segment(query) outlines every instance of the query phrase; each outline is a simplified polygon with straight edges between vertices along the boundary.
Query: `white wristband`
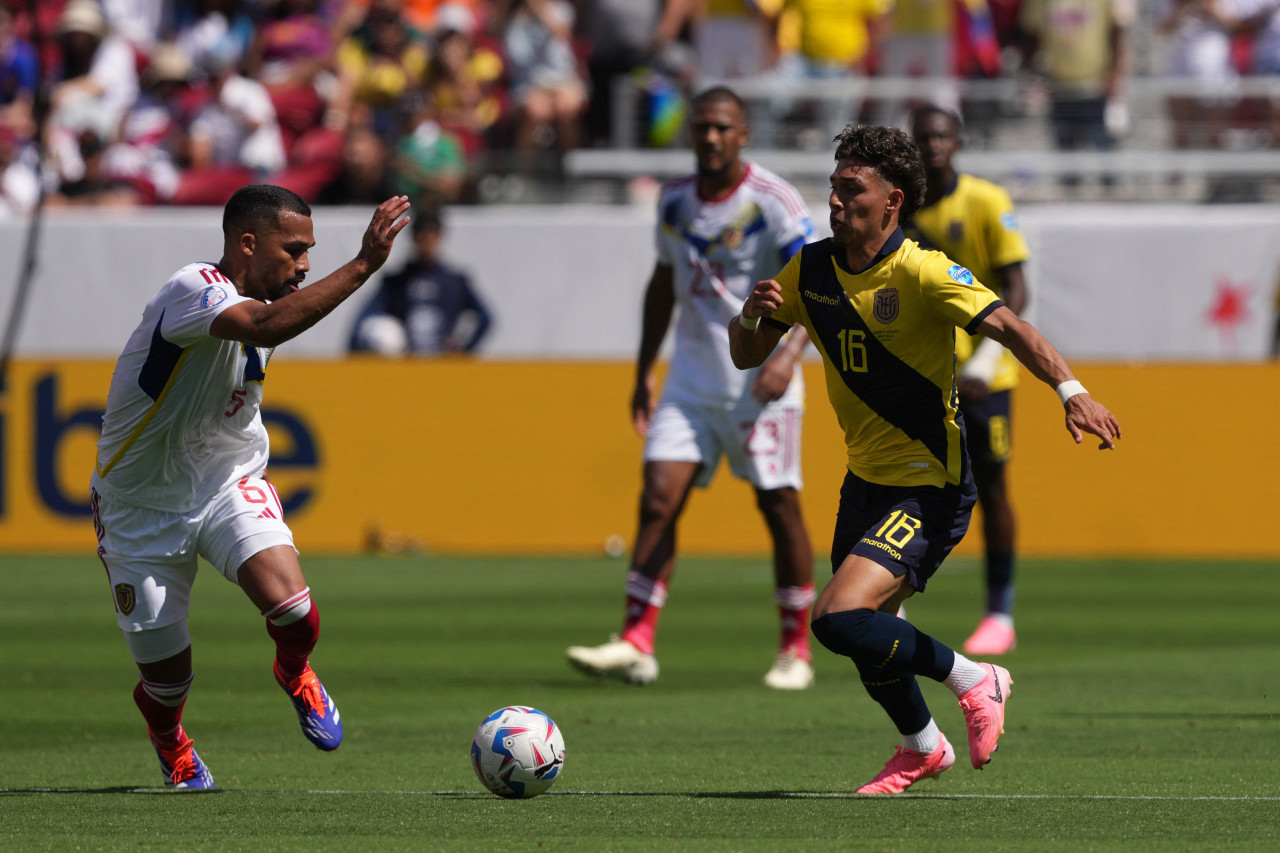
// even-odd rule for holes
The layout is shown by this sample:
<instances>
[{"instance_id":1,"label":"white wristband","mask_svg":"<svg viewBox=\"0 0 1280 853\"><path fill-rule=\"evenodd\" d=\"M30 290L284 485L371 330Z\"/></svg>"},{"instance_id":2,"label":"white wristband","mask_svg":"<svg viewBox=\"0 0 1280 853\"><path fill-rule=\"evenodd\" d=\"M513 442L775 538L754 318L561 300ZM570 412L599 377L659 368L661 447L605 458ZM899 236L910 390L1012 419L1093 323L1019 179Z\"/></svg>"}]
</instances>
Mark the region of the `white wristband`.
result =
<instances>
[{"instance_id":1,"label":"white wristband","mask_svg":"<svg viewBox=\"0 0 1280 853\"><path fill-rule=\"evenodd\" d=\"M754 331L759 324L761 318L757 317L753 318L747 318L740 313L739 317L739 321L743 328L750 331Z\"/></svg>"},{"instance_id":2,"label":"white wristband","mask_svg":"<svg viewBox=\"0 0 1280 853\"><path fill-rule=\"evenodd\" d=\"M1082 383L1076 380L1070 380L1060 384L1055 389L1063 405L1072 397L1079 394L1088 393Z\"/></svg>"}]
</instances>

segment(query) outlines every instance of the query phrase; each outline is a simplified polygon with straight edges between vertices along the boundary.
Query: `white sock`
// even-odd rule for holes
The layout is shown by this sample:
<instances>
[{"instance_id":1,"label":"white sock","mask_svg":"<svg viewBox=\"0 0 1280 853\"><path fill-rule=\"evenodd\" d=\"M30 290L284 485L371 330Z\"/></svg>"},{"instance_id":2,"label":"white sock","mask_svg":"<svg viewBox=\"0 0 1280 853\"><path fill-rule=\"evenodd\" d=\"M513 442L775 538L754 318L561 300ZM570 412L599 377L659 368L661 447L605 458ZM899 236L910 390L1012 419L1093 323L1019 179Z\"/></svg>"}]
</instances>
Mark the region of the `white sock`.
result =
<instances>
[{"instance_id":1,"label":"white sock","mask_svg":"<svg viewBox=\"0 0 1280 853\"><path fill-rule=\"evenodd\" d=\"M904 748L927 755L938 749L940 742L940 731L932 717L926 727L919 732L909 735L903 735L902 744Z\"/></svg>"},{"instance_id":2,"label":"white sock","mask_svg":"<svg viewBox=\"0 0 1280 853\"><path fill-rule=\"evenodd\" d=\"M976 686L988 674L988 670L958 653L955 653L955 661L951 671L943 682L957 697Z\"/></svg>"},{"instance_id":3,"label":"white sock","mask_svg":"<svg viewBox=\"0 0 1280 853\"><path fill-rule=\"evenodd\" d=\"M1010 613L999 613L993 612L988 614L986 618L991 619L1004 626L1010 628L1014 628L1014 620Z\"/></svg>"}]
</instances>

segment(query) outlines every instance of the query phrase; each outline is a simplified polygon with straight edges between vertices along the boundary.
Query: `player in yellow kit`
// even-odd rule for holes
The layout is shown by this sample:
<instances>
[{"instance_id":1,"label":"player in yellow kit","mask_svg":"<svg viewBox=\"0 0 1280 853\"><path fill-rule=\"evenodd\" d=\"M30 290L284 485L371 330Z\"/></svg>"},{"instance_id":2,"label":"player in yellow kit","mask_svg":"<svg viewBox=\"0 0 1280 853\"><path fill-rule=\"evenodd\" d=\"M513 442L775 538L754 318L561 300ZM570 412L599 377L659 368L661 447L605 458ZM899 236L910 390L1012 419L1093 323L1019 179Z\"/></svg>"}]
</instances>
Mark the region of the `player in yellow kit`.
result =
<instances>
[{"instance_id":1,"label":"player in yellow kit","mask_svg":"<svg viewBox=\"0 0 1280 853\"><path fill-rule=\"evenodd\" d=\"M790 327L801 324L823 356L828 396L845 433L848 459L832 547L833 576L814 604L812 632L825 647L854 661L866 690L885 709L904 739L880 773L857 790L861 793L900 793L921 779L938 777L955 763L955 753L933 719L916 681L922 675L945 684L958 698L966 720L971 765L983 768L997 747L1013 680L1006 668L971 661L894 615L902 602L924 586L966 530L976 495L965 446L963 419L958 416L952 340L957 327L997 339L1041 380L1055 387L1065 409L1067 428L1078 444L1086 431L1101 438L1100 448L1114 448L1121 431L1114 416L1086 392L1052 344L1010 310L967 269L906 239L900 227L924 201L925 179L918 148L910 136L894 128L849 126L839 135L829 201L832 238L805 245L774 280L759 281L729 328L730 353L742 370L764 362Z\"/></svg>"},{"instance_id":2,"label":"player in yellow kit","mask_svg":"<svg viewBox=\"0 0 1280 853\"><path fill-rule=\"evenodd\" d=\"M956 343L958 366L957 386L980 508L985 550L986 614L962 648L969 655L1001 655L1017 645L1012 612L1014 598L1015 519L1004 470L1011 451L1011 396L1019 375L1017 360L995 340L959 332ZM992 289L1013 313L1021 315L1028 300L1023 265L1029 255L1007 191L995 184L955 170L952 160L961 143L961 121L956 114L933 105L914 113L911 130L921 153L926 179L926 201L903 230L924 247L936 249L970 270L977 279Z\"/></svg>"}]
</instances>

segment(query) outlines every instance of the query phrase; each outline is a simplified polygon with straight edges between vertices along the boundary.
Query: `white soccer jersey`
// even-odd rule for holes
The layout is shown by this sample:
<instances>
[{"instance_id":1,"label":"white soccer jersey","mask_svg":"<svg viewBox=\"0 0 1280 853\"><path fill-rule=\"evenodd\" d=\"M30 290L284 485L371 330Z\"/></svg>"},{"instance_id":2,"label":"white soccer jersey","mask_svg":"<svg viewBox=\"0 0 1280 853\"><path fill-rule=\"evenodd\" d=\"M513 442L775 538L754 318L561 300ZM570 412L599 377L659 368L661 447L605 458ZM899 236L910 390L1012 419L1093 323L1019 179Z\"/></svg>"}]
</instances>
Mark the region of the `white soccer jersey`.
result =
<instances>
[{"instance_id":1,"label":"white soccer jersey","mask_svg":"<svg viewBox=\"0 0 1280 853\"><path fill-rule=\"evenodd\" d=\"M226 487L246 476L261 477L265 469L270 447L259 412L266 366L272 351L210 336L211 321L229 306L252 299L241 296L213 263L195 263L180 269L144 308L142 320L117 361L110 388L92 483L99 491L136 506L185 513L203 504Z\"/></svg>"},{"instance_id":2,"label":"white soccer jersey","mask_svg":"<svg viewBox=\"0 0 1280 853\"><path fill-rule=\"evenodd\" d=\"M675 329L675 346L663 392L664 398L694 403L731 404L749 392L757 370L741 371L733 365L729 351L727 324L740 310L757 281L775 276L797 248L813 236L807 208L795 189L772 172L750 163L742 180L727 196L707 201L698 196L696 174L668 182L660 193L657 232L658 263L671 265L678 316ZM781 401L798 402L804 393L798 364L795 377Z\"/></svg>"}]
</instances>

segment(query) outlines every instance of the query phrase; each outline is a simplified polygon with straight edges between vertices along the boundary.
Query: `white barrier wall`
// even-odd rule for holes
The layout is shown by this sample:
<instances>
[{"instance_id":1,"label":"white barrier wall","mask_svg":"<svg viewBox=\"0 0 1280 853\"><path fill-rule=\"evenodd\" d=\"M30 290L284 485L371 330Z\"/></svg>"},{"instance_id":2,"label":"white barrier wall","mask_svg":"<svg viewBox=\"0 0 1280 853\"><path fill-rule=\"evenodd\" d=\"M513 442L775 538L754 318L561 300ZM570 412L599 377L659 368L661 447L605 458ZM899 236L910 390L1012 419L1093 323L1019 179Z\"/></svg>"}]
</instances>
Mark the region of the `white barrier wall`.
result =
<instances>
[{"instance_id":1,"label":"white barrier wall","mask_svg":"<svg viewBox=\"0 0 1280 853\"><path fill-rule=\"evenodd\" d=\"M1280 207L1132 206L1114 205L1022 207L1019 214L1033 255L1029 270L1035 323L1070 357L1114 361L1250 361L1265 358L1272 328L1277 253L1280 249ZM489 357L631 359L638 343L640 299L653 261L651 208L598 206L455 208L448 215L445 255L470 272L495 314L495 326L482 351ZM44 224L38 270L17 344L18 356L114 356L135 325L145 303L176 268L195 260L217 260L221 252L220 210L151 209L139 211L50 211ZM311 254L313 281L353 256L372 210L332 207L315 211L317 245ZM323 357L341 354L363 298L358 295L311 331L280 349L280 357ZM0 310L8 316L26 234L25 222L0 222ZM402 236L386 269L395 269L407 255L411 242ZM827 234L825 206L812 210L819 237Z\"/></svg>"}]
</instances>

